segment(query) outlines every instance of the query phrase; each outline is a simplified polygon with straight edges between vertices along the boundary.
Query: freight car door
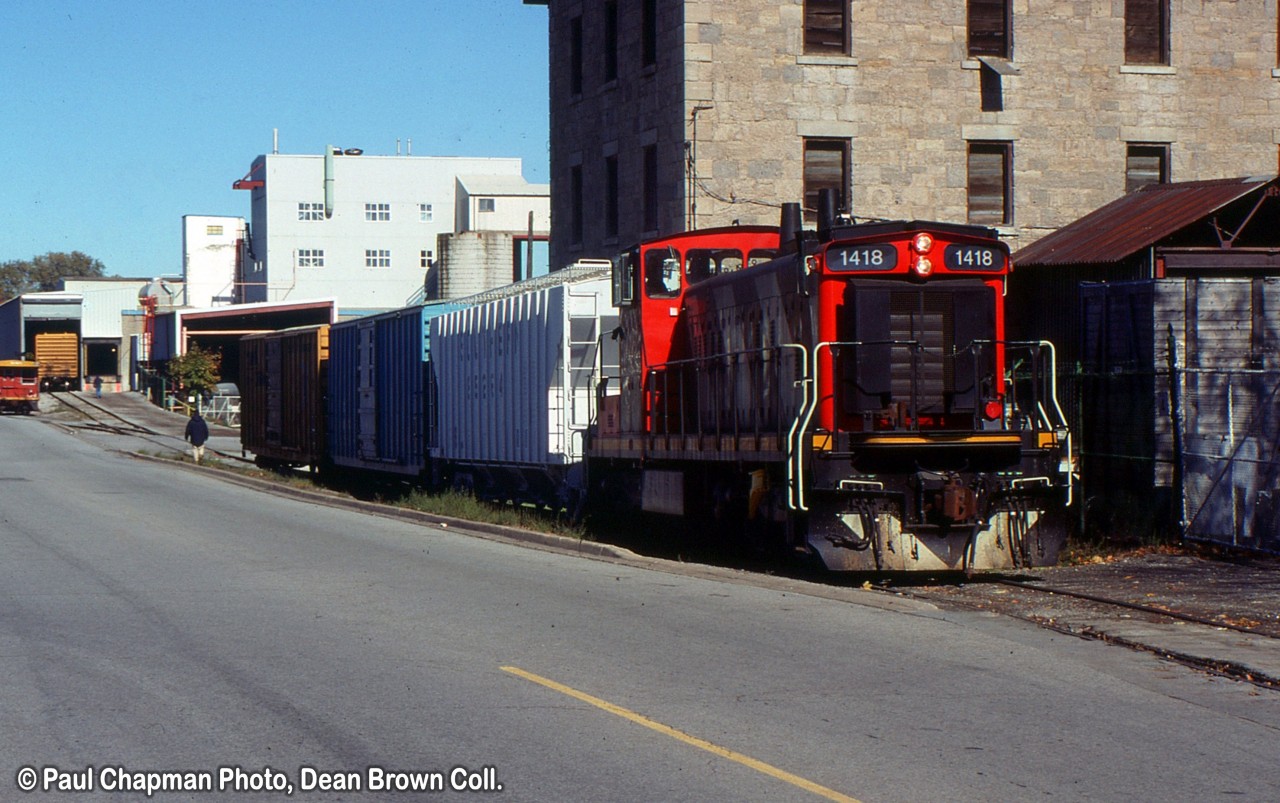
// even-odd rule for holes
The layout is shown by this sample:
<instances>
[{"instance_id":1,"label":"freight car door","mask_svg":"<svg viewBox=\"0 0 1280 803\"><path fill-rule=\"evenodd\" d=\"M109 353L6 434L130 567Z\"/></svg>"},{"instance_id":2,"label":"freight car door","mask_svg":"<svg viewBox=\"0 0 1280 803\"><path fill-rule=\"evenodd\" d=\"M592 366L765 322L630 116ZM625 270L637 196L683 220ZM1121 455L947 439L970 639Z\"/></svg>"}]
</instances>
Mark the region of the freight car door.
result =
<instances>
[{"instance_id":1,"label":"freight car door","mask_svg":"<svg viewBox=\"0 0 1280 803\"><path fill-rule=\"evenodd\" d=\"M358 327L357 361L358 378L357 382L358 406L357 456L366 459L374 459L378 457L377 423L378 413L375 363L376 359L375 328L372 323Z\"/></svg>"},{"instance_id":2,"label":"freight car door","mask_svg":"<svg viewBox=\"0 0 1280 803\"><path fill-rule=\"evenodd\" d=\"M279 339L274 337L264 340L266 371L265 440L268 445L279 446L282 441L282 405L283 401L282 378L281 344Z\"/></svg>"}]
</instances>

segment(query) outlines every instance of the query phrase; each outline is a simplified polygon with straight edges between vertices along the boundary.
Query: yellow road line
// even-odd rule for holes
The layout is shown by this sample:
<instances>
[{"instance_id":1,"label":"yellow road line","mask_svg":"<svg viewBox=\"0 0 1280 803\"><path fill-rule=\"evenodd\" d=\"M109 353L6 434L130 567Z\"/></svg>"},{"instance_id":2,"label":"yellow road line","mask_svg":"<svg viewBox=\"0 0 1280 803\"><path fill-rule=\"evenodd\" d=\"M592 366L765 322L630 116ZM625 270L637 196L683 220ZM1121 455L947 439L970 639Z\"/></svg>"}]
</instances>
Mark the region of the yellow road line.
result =
<instances>
[{"instance_id":1,"label":"yellow road line","mask_svg":"<svg viewBox=\"0 0 1280 803\"><path fill-rule=\"evenodd\" d=\"M857 799L820 785L745 755L690 735L626 709L554 681L512 666L503 666L502 670L581 701L680 741L732 761L830 800L845 803L860 803Z\"/></svg>"}]
</instances>

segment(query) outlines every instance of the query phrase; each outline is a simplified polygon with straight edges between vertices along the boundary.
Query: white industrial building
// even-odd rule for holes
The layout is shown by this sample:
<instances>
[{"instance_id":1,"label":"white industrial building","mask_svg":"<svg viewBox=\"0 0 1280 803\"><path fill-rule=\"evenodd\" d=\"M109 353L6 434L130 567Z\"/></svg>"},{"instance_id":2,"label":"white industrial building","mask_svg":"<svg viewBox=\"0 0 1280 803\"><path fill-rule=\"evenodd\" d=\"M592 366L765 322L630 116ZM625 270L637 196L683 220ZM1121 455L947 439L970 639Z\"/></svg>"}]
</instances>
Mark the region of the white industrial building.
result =
<instances>
[{"instance_id":1,"label":"white industrial building","mask_svg":"<svg viewBox=\"0 0 1280 803\"><path fill-rule=\"evenodd\" d=\"M440 237L469 229L494 231L490 221L510 224L504 261L489 285L509 282L519 265L513 251L528 238L529 212L534 212L534 239L545 241L549 233L549 187L525 182L520 158L437 157L364 155L359 149L333 149L329 154L309 155L271 153L256 158L248 174L232 186L251 191L250 227L239 258L234 296L237 302L276 302L329 297L336 298L343 317L396 308L421 299L429 270L437 262ZM492 181L494 192L486 194L469 191Z\"/></svg>"},{"instance_id":2,"label":"white industrial building","mask_svg":"<svg viewBox=\"0 0 1280 803\"><path fill-rule=\"evenodd\" d=\"M245 219L241 217L186 215L182 220L183 276L186 294L182 302L189 306L205 308L235 303L235 284L240 246L245 237Z\"/></svg>"}]
</instances>

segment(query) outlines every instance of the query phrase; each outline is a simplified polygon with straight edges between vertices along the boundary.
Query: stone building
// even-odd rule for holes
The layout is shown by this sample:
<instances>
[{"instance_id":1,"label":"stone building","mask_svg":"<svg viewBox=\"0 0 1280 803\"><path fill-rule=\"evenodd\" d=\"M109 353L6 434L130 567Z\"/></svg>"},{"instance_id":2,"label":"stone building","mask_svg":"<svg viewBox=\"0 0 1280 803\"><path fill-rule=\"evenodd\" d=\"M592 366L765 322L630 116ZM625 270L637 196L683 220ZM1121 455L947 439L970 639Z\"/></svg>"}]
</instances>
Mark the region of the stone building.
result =
<instances>
[{"instance_id":1,"label":"stone building","mask_svg":"<svg viewBox=\"0 0 1280 803\"><path fill-rule=\"evenodd\" d=\"M524 0L548 8L550 42L552 266L609 254L650 234L734 223L774 223L781 203L815 196L821 186L837 187L843 209L859 218L920 218L981 223L997 227L1016 249L1145 183L1275 173L1280 117L1276 0L967 0Z\"/></svg>"}]
</instances>

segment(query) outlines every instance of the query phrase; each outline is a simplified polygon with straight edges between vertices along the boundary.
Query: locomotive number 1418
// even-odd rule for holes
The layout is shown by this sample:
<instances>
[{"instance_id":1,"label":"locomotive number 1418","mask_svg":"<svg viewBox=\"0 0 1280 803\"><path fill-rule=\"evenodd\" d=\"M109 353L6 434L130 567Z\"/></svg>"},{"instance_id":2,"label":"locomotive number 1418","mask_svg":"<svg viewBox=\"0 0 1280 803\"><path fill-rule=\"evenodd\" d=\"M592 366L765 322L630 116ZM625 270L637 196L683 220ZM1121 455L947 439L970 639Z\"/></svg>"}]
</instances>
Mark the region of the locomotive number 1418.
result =
<instances>
[{"instance_id":1,"label":"locomotive number 1418","mask_svg":"<svg viewBox=\"0 0 1280 803\"><path fill-rule=\"evenodd\" d=\"M995 247L983 245L951 244L944 250L944 262L947 268L953 270L983 270L998 271L1004 267L1004 258L1003 251Z\"/></svg>"},{"instance_id":2,"label":"locomotive number 1418","mask_svg":"<svg viewBox=\"0 0 1280 803\"><path fill-rule=\"evenodd\" d=\"M827 252L826 263L829 269L837 271L888 271L896 267L898 259L897 249L891 244L862 244L830 248Z\"/></svg>"}]
</instances>

